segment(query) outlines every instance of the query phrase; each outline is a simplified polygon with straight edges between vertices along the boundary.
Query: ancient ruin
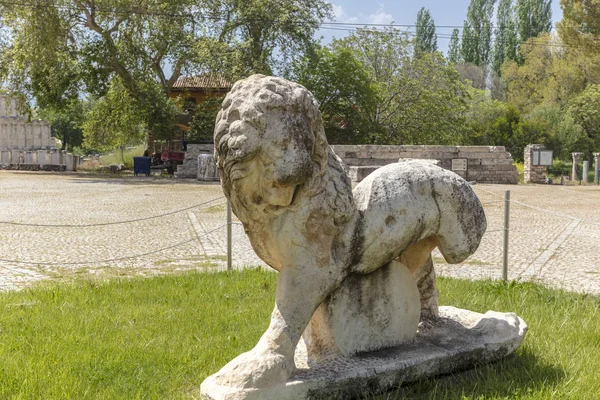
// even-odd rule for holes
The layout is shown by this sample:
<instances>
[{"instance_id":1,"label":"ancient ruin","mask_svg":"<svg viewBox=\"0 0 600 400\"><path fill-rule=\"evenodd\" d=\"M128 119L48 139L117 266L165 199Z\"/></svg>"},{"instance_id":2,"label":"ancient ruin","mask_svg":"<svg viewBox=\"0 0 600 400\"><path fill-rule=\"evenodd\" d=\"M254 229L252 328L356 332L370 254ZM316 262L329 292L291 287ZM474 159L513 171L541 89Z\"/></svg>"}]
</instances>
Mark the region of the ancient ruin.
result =
<instances>
[{"instance_id":1,"label":"ancient ruin","mask_svg":"<svg viewBox=\"0 0 600 400\"><path fill-rule=\"evenodd\" d=\"M437 247L449 263L461 263L476 250L486 229L486 219L481 204L468 183L458 175L427 161L416 160L391 164L376 170L353 189L342 162L327 143L317 102L304 87L280 78L254 75L236 83L226 98L217 117L215 132L215 152L222 185L236 215L243 224L255 251L267 264L279 272L276 302L269 327L253 349L238 356L202 384L201 395L206 399L300 399L358 395L365 390L383 392L400 383L466 368L475 364L497 359L513 352L520 344L526 332L526 324L517 315L491 312L484 315L450 307L439 307L431 250Z\"/></svg>"},{"instance_id":2,"label":"ancient ruin","mask_svg":"<svg viewBox=\"0 0 600 400\"><path fill-rule=\"evenodd\" d=\"M27 121L27 117L19 113L16 99L5 95L0 95L0 150L46 150L57 148L57 143L51 134L50 124L44 121L40 120Z\"/></svg>"}]
</instances>

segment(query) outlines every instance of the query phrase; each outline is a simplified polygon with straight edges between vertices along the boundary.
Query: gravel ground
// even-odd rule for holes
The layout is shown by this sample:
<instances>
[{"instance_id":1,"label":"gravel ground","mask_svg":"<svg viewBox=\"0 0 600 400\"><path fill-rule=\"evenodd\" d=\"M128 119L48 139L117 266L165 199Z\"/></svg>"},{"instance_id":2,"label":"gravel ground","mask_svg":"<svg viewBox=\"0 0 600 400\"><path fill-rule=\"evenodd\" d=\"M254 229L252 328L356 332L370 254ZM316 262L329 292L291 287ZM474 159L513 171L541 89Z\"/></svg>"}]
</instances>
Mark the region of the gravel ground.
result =
<instances>
[{"instance_id":1,"label":"gravel ground","mask_svg":"<svg viewBox=\"0 0 600 400\"><path fill-rule=\"evenodd\" d=\"M0 171L0 290L12 290L26 287L42 280L70 280L76 277L148 276L187 270L217 270L226 268L226 221L225 202L220 185L160 178L100 176L81 174L37 173ZM458 265L445 264L440 254L435 254L436 269L440 275L477 279L501 277L503 232L504 190L511 190L511 206L509 264L509 279L529 280L574 291L600 294L600 186L490 185L475 185L474 189L484 205L488 221L488 230L478 251L465 263ZM254 253L240 225L233 224L233 263L236 268L264 266Z\"/></svg>"}]
</instances>

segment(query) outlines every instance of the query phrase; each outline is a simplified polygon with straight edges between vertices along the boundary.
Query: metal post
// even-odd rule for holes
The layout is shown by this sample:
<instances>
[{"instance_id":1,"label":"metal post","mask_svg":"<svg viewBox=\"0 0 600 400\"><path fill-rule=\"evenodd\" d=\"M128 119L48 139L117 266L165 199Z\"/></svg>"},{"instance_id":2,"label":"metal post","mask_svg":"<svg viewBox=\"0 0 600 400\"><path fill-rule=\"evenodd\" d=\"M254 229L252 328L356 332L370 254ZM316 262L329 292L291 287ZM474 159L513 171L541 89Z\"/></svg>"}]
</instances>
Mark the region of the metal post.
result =
<instances>
[{"instance_id":1,"label":"metal post","mask_svg":"<svg viewBox=\"0 0 600 400\"><path fill-rule=\"evenodd\" d=\"M509 227L510 205L510 190L505 190L504 228L503 256L503 267L502 276L504 281L508 281L508 257L509 235Z\"/></svg>"},{"instance_id":2,"label":"metal post","mask_svg":"<svg viewBox=\"0 0 600 400\"><path fill-rule=\"evenodd\" d=\"M227 201L227 267L228 271L232 271L232 214L231 205L229 201Z\"/></svg>"}]
</instances>

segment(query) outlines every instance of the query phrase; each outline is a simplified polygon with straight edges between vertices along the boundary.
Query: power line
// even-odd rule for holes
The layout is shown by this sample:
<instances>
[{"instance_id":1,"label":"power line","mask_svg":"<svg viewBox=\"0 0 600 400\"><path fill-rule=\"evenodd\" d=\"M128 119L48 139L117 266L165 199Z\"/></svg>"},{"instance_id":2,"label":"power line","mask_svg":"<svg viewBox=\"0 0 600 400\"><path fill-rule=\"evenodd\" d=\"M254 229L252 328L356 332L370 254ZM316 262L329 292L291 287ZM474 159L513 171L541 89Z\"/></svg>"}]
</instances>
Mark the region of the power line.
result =
<instances>
[{"instance_id":1,"label":"power line","mask_svg":"<svg viewBox=\"0 0 600 400\"><path fill-rule=\"evenodd\" d=\"M196 16L209 20L228 21L225 16L199 12L178 13L168 12L160 12L143 10L139 7L135 7L120 10L111 8L93 7L93 11L98 12L121 15L124 14L132 14L148 16L156 16L171 17L179 19L192 18ZM317 24L322 28L329 25L343 27L386 27L415 28L420 25L414 24L379 23L347 22L328 21ZM82 9L77 6L72 6L56 4L50 4L47 2L32 2L0 1L0 5L13 6L62 9L62 10L82 12ZM293 20L286 19L278 21L290 24L313 24L313 22L299 19ZM465 25L435 25L436 28L447 29L463 29ZM274 19L260 18L244 19L249 22L272 22ZM489 28L502 30L507 28L490 24ZM578 24L571 27L580 28ZM556 27L557 23L551 26Z\"/></svg>"}]
</instances>

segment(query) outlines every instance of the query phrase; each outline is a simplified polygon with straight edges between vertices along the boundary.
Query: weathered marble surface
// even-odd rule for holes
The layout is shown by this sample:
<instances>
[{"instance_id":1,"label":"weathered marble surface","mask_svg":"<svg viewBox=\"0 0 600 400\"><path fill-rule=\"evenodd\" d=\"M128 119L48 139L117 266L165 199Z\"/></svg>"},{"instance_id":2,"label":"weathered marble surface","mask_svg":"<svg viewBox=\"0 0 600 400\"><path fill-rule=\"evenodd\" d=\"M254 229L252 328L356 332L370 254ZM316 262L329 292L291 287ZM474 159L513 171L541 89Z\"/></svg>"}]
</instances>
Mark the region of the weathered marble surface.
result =
<instances>
[{"instance_id":1,"label":"weathered marble surface","mask_svg":"<svg viewBox=\"0 0 600 400\"><path fill-rule=\"evenodd\" d=\"M348 357L362 351L396 346L415 337L419 320L429 325L438 319L437 291L431 252L436 246L449 264L462 262L476 250L486 228L486 221L482 206L468 183L460 177L429 162L417 160L391 164L375 171L352 190L346 169L327 143L317 102L303 86L279 78L255 75L236 83L225 99L215 126L215 154L222 185L258 256L279 272L276 302L269 327L254 349L235 358L207 381L213 383L203 385L203 396L214 397L209 387L235 388L234 393L249 393L259 389L268 391L285 383L296 374L294 354L302 333L307 344L308 359L312 362Z\"/></svg>"},{"instance_id":2,"label":"weathered marble surface","mask_svg":"<svg viewBox=\"0 0 600 400\"><path fill-rule=\"evenodd\" d=\"M420 331L414 341L380 351L369 352L352 357L340 357L315 365L308 366L306 350L301 341L295 356L298 371L292 378L285 382L267 389L241 389L221 386L211 377L204 382L201 389L203 398L213 400L245 400L274 399L283 400L337 398L353 398L356 394L372 392L381 393L393 389L399 382L408 383L418 380L459 370L497 360L513 352L521 345L528 328L522 319L511 313L499 313L491 311L483 314L452 307L440 307L440 317L436 324Z\"/></svg>"}]
</instances>

